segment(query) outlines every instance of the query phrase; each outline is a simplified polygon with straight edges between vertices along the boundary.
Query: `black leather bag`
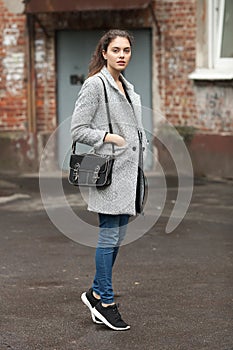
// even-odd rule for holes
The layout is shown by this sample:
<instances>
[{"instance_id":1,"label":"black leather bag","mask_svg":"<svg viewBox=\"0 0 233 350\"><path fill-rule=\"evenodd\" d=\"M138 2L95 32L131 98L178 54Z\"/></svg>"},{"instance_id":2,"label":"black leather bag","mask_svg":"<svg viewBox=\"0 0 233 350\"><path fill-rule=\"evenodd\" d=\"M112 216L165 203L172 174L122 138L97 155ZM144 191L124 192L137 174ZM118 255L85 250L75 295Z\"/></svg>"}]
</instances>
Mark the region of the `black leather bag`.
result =
<instances>
[{"instance_id":1,"label":"black leather bag","mask_svg":"<svg viewBox=\"0 0 233 350\"><path fill-rule=\"evenodd\" d=\"M112 169L114 161L114 156L104 156L93 154L95 153L77 154L73 153L70 158L70 163L69 182L76 186L80 186L95 187L99 188L108 186L111 184L112 174Z\"/></svg>"},{"instance_id":2,"label":"black leather bag","mask_svg":"<svg viewBox=\"0 0 233 350\"><path fill-rule=\"evenodd\" d=\"M96 187L100 189L110 185L112 177L112 170L114 162L114 146L112 143L112 155L101 155L93 153L76 154L76 142L73 142L72 148L72 152L70 160L69 182L73 185L77 186ZM107 112L109 127L109 132L113 133L111 124L110 120L110 116L106 88L103 80L100 78L103 82Z\"/></svg>"}]
</instances>

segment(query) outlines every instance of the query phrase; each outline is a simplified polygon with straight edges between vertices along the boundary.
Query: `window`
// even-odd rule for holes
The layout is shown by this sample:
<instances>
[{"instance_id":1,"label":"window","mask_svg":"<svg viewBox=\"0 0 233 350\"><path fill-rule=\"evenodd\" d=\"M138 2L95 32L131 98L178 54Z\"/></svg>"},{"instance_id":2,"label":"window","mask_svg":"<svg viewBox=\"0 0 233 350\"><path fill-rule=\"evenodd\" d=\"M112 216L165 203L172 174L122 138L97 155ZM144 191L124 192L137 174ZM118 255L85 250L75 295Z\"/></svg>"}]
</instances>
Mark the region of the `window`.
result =
<instances>
[{"instance_id":1,"label":"window","mask_svg":"<svg viewBox=\"0 0 233 350\"><path fill-rule=\"evenodd\" d=\"M233 4L232 0L225 0L225 5L223 21L222 32L222 40L221 53L221 57L225 57L233 59L233 42L232 38L233 30Z\"/></svg>"},{"instance_id":2,"label":"window","mask_svg":"<svg viewBox=\"0 0 233 350\"><path fill-rule=\"evenodd\" d=\"M218 39L213 41L218 43L214 49L214 54L216 53L214 64L214 67L218 68L233 68L233 37L232 39L233 31L233 0L222 0L216 2L220 3L215 7L216 14L215 15L217 18L217 24L216 29L217 27L216 39Z\"/></svg>"},{"instance_id":3,"label":"window","mask_svg":"<svg viewBox=\"0 0 233 350\"><path fill-rule=\"evenodd\" d=\"M198 28L197 33L197 69L188 77L191 79L208 79L212 80L225 79L233 79L233 0L198 0L198 15L199 19L197 25ZM207 11L207 17L202 15ZM202 18L206 18L203 21Z\"/></svg>"}]
</instances>

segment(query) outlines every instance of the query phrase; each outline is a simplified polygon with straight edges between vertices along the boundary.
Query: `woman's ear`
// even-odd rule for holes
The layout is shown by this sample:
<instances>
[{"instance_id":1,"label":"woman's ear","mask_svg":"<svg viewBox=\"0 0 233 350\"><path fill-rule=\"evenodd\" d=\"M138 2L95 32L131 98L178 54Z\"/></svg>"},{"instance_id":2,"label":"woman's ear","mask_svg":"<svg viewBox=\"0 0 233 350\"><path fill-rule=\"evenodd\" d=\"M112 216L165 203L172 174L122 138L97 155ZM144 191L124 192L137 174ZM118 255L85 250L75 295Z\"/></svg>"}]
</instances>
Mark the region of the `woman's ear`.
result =
<instances>
[{"instance_id":1,"label":"woman's ear","mask_svg":"<svg viewBox=\"0 0 233 350\"><path fill-rule=\"evenodd\" d=\"M106 53L103 49L102 51L102 55L105 60L107 60Z\"/></svg>"}]
</instances>

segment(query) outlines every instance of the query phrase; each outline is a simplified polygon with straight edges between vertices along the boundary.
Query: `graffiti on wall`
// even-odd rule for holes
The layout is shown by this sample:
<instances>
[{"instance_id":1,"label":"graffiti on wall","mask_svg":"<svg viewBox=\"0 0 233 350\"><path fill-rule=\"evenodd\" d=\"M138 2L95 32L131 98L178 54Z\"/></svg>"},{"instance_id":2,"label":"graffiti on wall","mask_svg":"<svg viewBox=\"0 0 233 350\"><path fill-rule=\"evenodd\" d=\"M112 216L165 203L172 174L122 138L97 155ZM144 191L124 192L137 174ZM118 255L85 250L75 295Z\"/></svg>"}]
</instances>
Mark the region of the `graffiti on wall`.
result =
<instances>
[{"instance_id":1,"label":"graffiti on wall","mask_svg":"<svg viewBox=\"0 0 233 350\"><path fill-rule=\"evenodd\" d=\"M46 56L45 43L44 39L39 39L35 40L35 65L37 76L37 80L39 81L41 80L42 82L45 75L46 77L46 74L45 73L48 67L48 63L46 61Z\"/></svg>"},{"instance_id":2,"label":"graffiti on wall","mask_svg":"<svg viewBox=\"0 0 233 350\"><path fill-rule=\"evenodd\" d=\"M16 24L14 24L9 28L5 28L3 32L3 45L8 46L13 46L17 45L18 39L20 34Z\"/></svg>"},{"instance_id":3,"label":"graffiti on wall","mask_svg":"<svg viewBox=\"0 0 233 350\"><path fill-rule=\"evenodd\" d=\"M52 46L51 48L51 42L47 41L49 40L45 38L39 38L35 40L35 64L37 80L42 85L46 84L47 81L52 78L54 74L53 67L54 67L52 63L54 59L53 48Z\"/></svg>"},{"instance_id":4,"label":"graffiti on wall","mask_svg":"<svg viewBox=\"0 0 233 350\"><path fill-rule=\"evenodd\" d=\"M199 120L203 126L207 129L214 132L233 132L233 115L232 111L233 91L232 87L216 86L200 86L196 87L197 105L198 116Z\"/></svg>"},{"instance_id":5,"label":"graffiti on wall","mask_svg":"<svg viewBox=\"0 0 233 350\"><path fill-rule=\"evenodd\" d=\"M6 91L12 95L19 95L22 93L24 76L24 53L16 51L15 49L18 44L18 41L20 34L17 24L13 24L9 27L4 29L3 34L3 47L5 52L5 56L2 62L3 64L3 76L5 76L6 82Z\"/></svg>"}]
</instances>

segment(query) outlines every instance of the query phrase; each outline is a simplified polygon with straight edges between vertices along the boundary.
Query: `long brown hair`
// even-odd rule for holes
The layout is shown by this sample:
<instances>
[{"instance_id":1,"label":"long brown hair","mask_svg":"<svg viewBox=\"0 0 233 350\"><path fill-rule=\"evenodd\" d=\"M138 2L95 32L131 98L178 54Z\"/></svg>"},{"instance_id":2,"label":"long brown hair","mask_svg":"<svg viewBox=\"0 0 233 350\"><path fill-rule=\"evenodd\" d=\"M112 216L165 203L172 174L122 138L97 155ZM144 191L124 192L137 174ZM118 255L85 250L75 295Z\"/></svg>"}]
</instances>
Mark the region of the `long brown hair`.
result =
<instances>
[{"instance_id":1,"label":"long brown hair","mask_svg":"<svg viewBox=\"0 0 233 350\"><path fill-rule=\"evenodd\" d=\"M98 43L91 60L89 66L89 70L88 77L92 76L100 71L106 64L106 60L104 59L102 54L103 50L106 52L109 45L116 37L122 37L127 38L130 44L130 46L132 46L133 38L133 36L128 32L124 30L114 29L112 29L105 33L101 38Z\"/></svg>"}]
</instances>

